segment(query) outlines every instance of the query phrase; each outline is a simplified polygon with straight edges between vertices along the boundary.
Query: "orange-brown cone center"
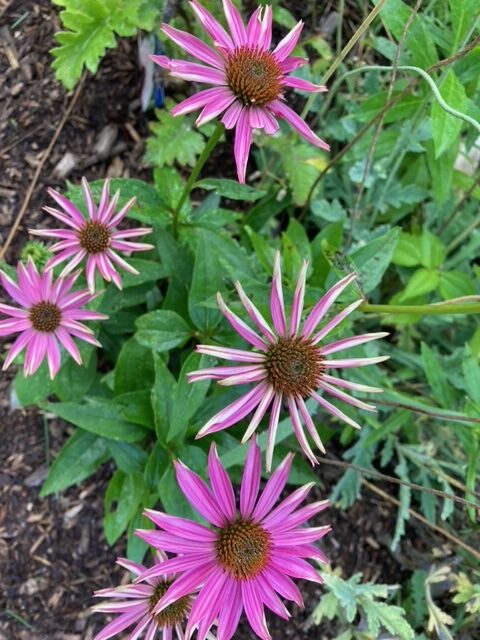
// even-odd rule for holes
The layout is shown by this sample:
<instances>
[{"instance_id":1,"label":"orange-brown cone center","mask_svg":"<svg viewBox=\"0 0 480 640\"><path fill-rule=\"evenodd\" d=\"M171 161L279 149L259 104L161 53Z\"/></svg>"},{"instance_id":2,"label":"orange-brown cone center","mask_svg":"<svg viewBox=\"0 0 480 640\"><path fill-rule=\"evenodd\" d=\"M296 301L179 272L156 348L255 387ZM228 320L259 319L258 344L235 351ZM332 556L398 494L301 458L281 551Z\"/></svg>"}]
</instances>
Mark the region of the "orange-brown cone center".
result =
<instances>
[{"instance_id":1,"label":"orange-brown cone center","mask_svg":"<svg viewBox=\"0 0 480 640\"><path fill-rule=\"evenodd\" d=\"M229 87L241 102L246 106L262 106L275 100L282 94L282 81L283 73L279 64L271 52L261 50L256 47L248 46L243 46L234 50L227 59L225 70Z\"/></svg>"},{"instance_id":2,"label":"orange-brown cone center","mask_svg":"<svg viewBox=\"0 0 480 640\"><path fill-rule=\"evenodd\" d=\"M253 578L263 570L268 562L271 543L269 534L259 525L249 520L238 520L220 531L216 546L217 558L221 566L234 578L238 580L244 580Z\"/></svg>"},{"instance_id":3,"label":"orange-brown cone center","mask_svg":"<svg viewBox=\"0 0 480 640\"><path fill-rule=\"evenodd\" d=\"M320 351L311 341L300 337L279 338L277 342L271 346L266 355L264 366L267 372L267 377L276 392L287 395L300 396L306 399L318 386L318 382L325 369Z\"/></svg>"}]
</instances>

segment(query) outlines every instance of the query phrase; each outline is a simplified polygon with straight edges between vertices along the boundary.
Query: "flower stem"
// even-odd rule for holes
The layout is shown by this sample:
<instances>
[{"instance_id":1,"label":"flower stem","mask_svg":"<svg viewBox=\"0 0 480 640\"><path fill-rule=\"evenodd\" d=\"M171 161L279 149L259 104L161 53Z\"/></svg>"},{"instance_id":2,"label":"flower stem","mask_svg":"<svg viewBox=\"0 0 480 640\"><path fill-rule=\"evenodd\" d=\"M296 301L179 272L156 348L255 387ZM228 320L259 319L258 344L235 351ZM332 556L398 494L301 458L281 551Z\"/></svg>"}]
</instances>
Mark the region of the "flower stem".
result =
<instances>
[{"instance_id":1,"label":"flower stem","mask_svg":"<svg viewBox=\"0 0 480 640\"><path fill-rule=\"evenodd\" d=\"M480 303L458 303L451 301L446 301L441 303L417 305L380 305L365 303L360 306L360 310L369 313L392 314L442 315L459 314L480 314Z\"/></svg>"},{"instance_id":2,"label":"flower stem","mask_svg":"<svg viewBox=\"0 0 480 640\"><path fill-rule=\"evenodd\" d=\"M172 224L174 237L177 237L178 233L178 225L180 212L186 200L193 188L198 176L220 138L224 130L224 126L220 123L218 123L196 163L190 175L173 214Z\"/></svg>"}]
</instances>

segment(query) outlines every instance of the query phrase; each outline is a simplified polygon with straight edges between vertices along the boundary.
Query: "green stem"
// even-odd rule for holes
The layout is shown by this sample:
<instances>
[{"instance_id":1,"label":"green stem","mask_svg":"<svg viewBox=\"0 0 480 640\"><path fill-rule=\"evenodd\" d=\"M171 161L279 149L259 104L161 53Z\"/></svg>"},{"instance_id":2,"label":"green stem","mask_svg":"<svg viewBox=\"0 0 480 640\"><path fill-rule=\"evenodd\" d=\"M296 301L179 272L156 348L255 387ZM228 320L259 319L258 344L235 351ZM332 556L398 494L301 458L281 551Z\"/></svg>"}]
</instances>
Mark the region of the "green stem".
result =
<instances>
[{"instance_id":1,"label":"green stem","mask_svg":"<svg viewBox=\"0 0 480 640\"><path fill-rule=\"evenodd\" d=\"M441 303L417 305L380 305L365 303L359 307L363 312L370 313L393 314L441 315L460 314L480 314L480 303L469 303L463 304L450 301L446 301Z\"/></svg>"},{"instance_id":2,"label":"green stem","mask_svg":"<svg viewBox=\"0 0 480 640\"><path fill-rule=\"evenodd\" d=\"M224 126L219 122L208 141L204 149L198 159L190 175L173 214L172 222L173 234L177 238L178 232L179 215L184 204L193 188L196 181L202 169L219 140L224 130Z\"/></svg>"}]
</instances>

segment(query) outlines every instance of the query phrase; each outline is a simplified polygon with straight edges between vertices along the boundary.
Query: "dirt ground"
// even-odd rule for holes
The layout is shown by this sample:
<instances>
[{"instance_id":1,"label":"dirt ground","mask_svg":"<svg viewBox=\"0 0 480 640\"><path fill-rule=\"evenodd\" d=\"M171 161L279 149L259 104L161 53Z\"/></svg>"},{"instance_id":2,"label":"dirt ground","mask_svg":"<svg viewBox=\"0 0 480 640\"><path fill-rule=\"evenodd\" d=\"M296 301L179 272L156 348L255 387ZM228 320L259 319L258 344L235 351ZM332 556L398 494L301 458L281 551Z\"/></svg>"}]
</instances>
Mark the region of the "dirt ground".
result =
<instances>
[{"instance_id":1,"label":"dirt ground","mask_svg":"<svg viewBox=\"0 0 480 640\"><path fill-rule=\"evenodd\" d=\"M91 640L104 624L102 616L90 616L92 590L119 583L125 572L113 568L116 556L125 552L123 540L113 550L107 546L102 530L102 495L112 469L105 468L78 487L47 499L39 499L39 490L49 464L71 429L57 421L48 421L36 411L10 409L11 375L1 374L0 393L0 640ZM57 83L50 68L49 49L53 46L52 35L60 26L54 6L45 0L0 0L0 244L4 243L25 196L37 166L72 96ZM7 256L10 262L17 260L29 227L46 224L41 209L47 200L46 185L63 187L65 179L77 182L83 174L90 180L105 176L148 177L150 171L141 165L149 119L140 110L141 79L137 68L135 40L122 40L116 50L107 54L96 77L87 77L76 105L43 169L27 211ZM362 570L366 579L395 583L401 580L403 558L393 556L389 549L396 516L388 504L365 492L365 498L346 513L331 509L320 522L332 522L334 530L324 544L333 566L341 566L346 576ZM319 640L332 637L328 627L305 629L307 620L319 598L321 587L303 584L306 603L305 611L293 610L293 620L287 625L275 617L268 620L274 640L287 637ZM412 528L402 550L405 558L423 541L431 545L427 532ZM322 468L322 479L330 486L341 473L333 468ZM247 626L242 626L235 637L245 639L254 637Z\"/></svg>"}]
</instances>

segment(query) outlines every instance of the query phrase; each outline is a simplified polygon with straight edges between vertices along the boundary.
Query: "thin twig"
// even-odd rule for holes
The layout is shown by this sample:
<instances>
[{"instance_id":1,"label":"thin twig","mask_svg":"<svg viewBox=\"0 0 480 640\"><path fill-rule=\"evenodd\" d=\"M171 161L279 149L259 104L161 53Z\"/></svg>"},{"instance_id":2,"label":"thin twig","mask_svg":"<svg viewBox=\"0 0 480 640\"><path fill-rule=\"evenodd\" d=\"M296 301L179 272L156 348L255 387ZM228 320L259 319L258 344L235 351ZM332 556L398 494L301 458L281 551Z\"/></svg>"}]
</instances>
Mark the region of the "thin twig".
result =
<instances>
[{"instance_id":1,"label":"thin twig","mask_svg":"<svg viewBox=\"0 0 480 640\"><path fill-rule=\"evenodd\" d=\"M378 141L382 131L384 122L386 115L386 111L384 111L378 121L372 139L365 164L363 175L358 189L350 219L350 226L344 252L346 254L352 242L356 221L358 217L360 207L360 203L363 195L370 171ZM410 27L419 10L423 0L418 0L406 22L397 46L396 52L392 67L392 71L386 98L387 104L391 100L395 83L397 78L398 68L405 41L409 32Z\"/></svg>"},{"instance_id":2,"label":"thin twig","mask_svg":"<svg viewBox=\"0 0 480 640\"><path fill-rule=\"evenodd\" d=\"M427 493L462 504L463 506L472 507L480 512L480 507L474 503L458 496L449 494L443 491L433 488L414 483L408 482L398 478L384 474L376 470L365 468L346 462L338 460L322 458L321 463L328 465L352 470L362 474L366 475L394 484L407 486L412 489Z\"/></svg>"},{"instance_id":3,"label":"thin twig","mask_svg":"<svg viewBox=\"0 0 480 640\"><path fill-rule=\"evenodd\" d=\"M0 260L3 259L16 233L26 211L43 168L57 140L73 110L80 95L86 76L84 72L68 106L55 132L36 169L19 212L13 224L9 234L3 246L0 251Z\"/></svg>"},{"instance_id":4,"label":"thin twig","mask_svg":"<svg viewBox=\"0 0 480 640\"><path fill-rule=\"evenodd\" d=\"M412 508L408 508L409 515L418 520L428 527L432 529L456 545L464 549L465 550L477 559L480 560L480 552L465 543L457 537L436 524L429 521ZM400 501L377 487L371 483L364 479L362 479L362 483L369 489L384 499L398 507L401 506Z\"/></svg>"}]
</instances>

